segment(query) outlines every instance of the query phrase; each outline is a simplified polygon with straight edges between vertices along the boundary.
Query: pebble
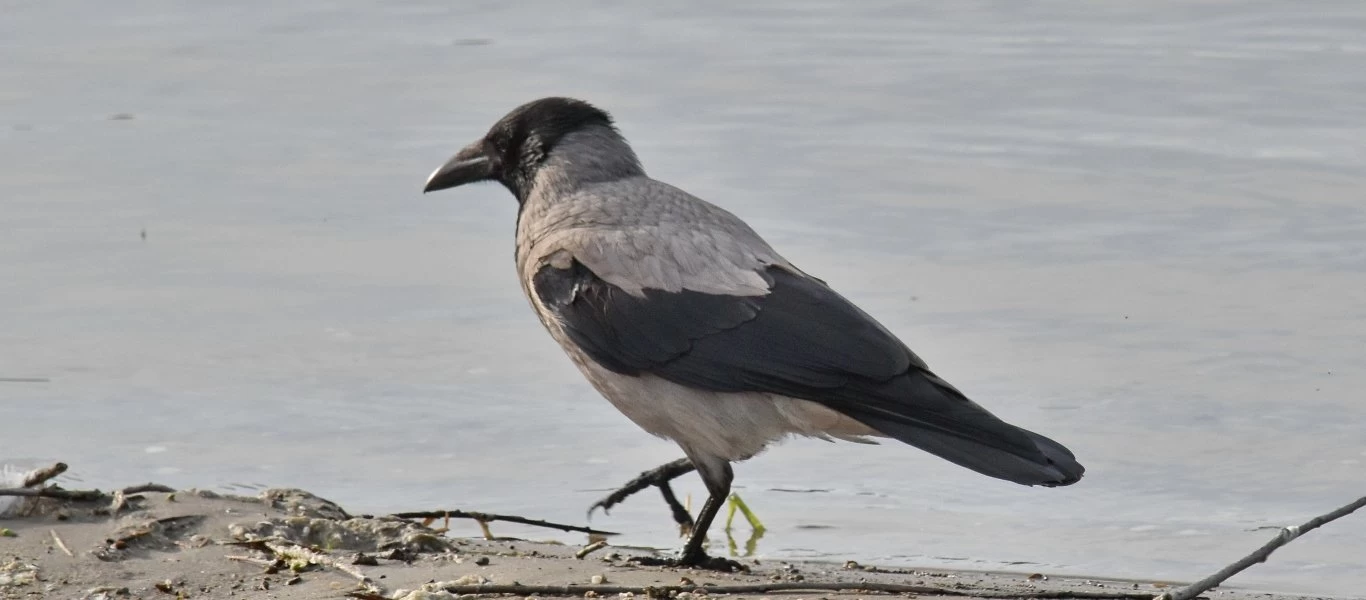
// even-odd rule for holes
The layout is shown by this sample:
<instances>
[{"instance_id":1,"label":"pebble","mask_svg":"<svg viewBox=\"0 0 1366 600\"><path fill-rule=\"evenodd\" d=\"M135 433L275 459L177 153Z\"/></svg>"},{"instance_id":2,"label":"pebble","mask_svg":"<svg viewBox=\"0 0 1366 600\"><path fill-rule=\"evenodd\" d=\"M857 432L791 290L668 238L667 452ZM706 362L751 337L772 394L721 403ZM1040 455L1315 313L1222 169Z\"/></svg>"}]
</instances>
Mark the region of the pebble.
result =
<instances>
[{"instance_id":1,"label":"pebble","mask_svg":"<svg viewBox=\"0 0 1366 600\"><path fill-rule=\"evenodd\" d=\"M600 575L593 575L590 579L591 583L595 585L601 585L607 581L606 576L598 574Z\"/></svg>"}]
</instances>

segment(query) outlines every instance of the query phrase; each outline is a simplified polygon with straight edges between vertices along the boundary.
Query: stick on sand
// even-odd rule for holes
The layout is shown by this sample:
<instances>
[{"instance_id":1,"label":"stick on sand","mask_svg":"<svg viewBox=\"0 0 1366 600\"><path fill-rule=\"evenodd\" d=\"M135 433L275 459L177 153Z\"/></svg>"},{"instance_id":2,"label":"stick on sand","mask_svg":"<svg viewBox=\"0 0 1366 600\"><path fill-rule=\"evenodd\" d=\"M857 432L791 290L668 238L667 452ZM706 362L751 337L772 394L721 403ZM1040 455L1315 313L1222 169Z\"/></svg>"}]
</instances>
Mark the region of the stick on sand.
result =
<instances>
[{"instance_id":1,"label":"stick on sand","mask_svg":"<svg viewBox=\"0 0 1366 600\"><path fill-rule=\"evenodd\" d=\"M1238 573L1257 563L1265 562L1274 551L1302 535L1327 523L1338 519L1366 506L1366 496L1328 513L1314 518L1298 526L1289 526L1281 529L1277 536L1253 552L1210 576L1186 587L1156 596L1153 600L1190 600L1222 583Z\"/></svg>"}]
</instances>

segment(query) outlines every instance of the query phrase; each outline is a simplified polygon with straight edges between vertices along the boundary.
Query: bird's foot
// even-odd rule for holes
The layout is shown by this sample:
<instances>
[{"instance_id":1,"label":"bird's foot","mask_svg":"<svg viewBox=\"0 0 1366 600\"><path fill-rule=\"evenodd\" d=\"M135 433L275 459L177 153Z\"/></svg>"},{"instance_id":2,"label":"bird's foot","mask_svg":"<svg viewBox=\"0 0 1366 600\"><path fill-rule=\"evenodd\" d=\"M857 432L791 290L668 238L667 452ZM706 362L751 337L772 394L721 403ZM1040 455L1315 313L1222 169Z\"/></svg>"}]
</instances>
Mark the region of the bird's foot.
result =
<instances>
[{"instance_id":1,"label":"bird's foot","mask_svg":"<svg viewBox=\"0 0 1366 600\"><path fill-rule=\"evenodd\" d=\"M649 487L658 487L670 509L674 520L685 530L690 531L694 521L686 509L675 497L669 484L672 480L695 469L689 460L684 458L660 466L643 473L620 488L590 506L588 513L590 519L596 510L601 509L606 512L632 495Z\"/></svg>"},{"instance_id":2,"label":"bird's foot","mask_svg":"<svg viewBox=\"0 0 1366 600\"><path fill-rule=\"evenodd\" d=\"M657 566L728 572L746 572L750 569L740 562L721 557L713 557L701 552L690 555L686 555L676 558L671 558L652 556L640 556L629 558L628 562L644 566Z\"/></svg>"}]
</instances>

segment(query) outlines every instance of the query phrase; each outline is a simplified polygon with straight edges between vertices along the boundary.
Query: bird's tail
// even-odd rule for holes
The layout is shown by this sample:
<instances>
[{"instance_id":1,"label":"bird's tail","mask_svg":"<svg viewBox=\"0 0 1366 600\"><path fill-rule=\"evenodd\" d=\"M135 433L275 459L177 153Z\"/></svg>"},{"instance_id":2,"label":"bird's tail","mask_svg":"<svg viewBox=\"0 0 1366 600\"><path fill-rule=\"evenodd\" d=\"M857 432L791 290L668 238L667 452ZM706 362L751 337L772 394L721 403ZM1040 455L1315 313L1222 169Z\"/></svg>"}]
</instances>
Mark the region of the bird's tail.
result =
<instances>
[{"instance_id":1,"label":"bird's tail","mask_svg":"<svg viewBox=\"0 0 1366 600\"><path fill-rule=\"evenodd\" d=\"M913 373L876 395L881 401L868 402L866 398L856 405L844 405L841 411L888 436L985 475L1025 485L1062 486L1073 484L1080 480L1085 470L1070 450L1052 439L1002 421L985 409L969 400L947 383L929 373ZM894 399L887 392L896 391Z\"/></svg>"}]
</instances>

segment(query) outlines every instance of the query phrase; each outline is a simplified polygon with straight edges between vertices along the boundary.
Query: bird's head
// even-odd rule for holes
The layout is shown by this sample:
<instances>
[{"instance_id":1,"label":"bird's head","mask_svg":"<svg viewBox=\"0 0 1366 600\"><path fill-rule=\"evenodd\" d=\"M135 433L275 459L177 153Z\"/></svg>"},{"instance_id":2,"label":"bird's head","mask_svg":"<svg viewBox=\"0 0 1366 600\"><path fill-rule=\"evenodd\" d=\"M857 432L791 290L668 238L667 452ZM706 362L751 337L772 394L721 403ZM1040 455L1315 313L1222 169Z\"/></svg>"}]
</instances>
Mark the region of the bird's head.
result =
<instances>
[{"instance_id":1,"label":"bird's head","mask_svg":"<svg viewBox=\"0 0 1366 600\"><path fill-rule=\"evenodd\" d=\"M464 148L431 174L424 187L424 193L482 181L499 181L523 203L540 171L554 156L571 151L564 148L566 140L580 140L582 146L573 150L586 155L572 161L579 168L608 167L618 157L631 168L639 170L638 162L615 128L610 114L583 101L564 97L549 97L530 102L514 109L494 124L485 136ZM609 147L615 142L620 148Z\"/></svg>"}]
</instances>

